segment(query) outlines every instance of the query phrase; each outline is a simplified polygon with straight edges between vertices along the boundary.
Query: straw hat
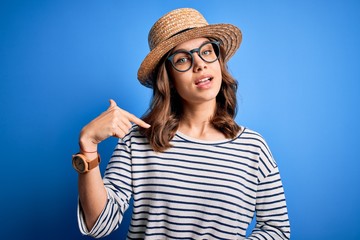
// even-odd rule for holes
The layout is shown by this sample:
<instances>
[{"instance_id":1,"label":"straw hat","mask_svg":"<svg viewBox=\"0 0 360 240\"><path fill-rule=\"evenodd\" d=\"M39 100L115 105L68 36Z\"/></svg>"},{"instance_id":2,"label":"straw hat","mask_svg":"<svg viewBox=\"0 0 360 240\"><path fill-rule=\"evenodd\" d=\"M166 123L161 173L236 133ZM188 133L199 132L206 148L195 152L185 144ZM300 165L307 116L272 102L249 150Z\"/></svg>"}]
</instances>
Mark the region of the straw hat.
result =
<instances>
[{"instance_id":1,"label":"straw hat","mask_svg":"<svg viewBox=\"0 0 360 240\"><path fill-rule=\"evenodd\" d=\"M203 16L197 10L189 8L180 8L172 11L164 15L153 25L149 32L148 41L150 49L150 53L145 58L141 64L138 73L138 80L145 86L151 88L155 70L157 65L161 59L166 53L179 44L195 38L206 37L210 37L221 41L225 52L225 62L229 60L239 47L242 40L242 35L240 30L236 26L229 24L215 24L209 25Z\"/></svg>"}]
</instances>

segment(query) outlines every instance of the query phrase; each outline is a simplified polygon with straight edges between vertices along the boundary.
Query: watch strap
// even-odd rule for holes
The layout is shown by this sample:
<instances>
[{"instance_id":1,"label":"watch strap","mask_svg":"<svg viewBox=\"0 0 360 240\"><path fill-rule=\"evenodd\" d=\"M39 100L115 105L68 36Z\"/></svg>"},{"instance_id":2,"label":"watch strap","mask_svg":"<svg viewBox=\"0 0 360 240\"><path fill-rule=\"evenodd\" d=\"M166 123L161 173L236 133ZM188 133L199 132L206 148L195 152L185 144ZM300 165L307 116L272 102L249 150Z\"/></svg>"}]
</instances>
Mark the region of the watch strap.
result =
<instances>
[{"instance_id":1,"label":"watch strap","mask_svg":"<svg viewBox=\"0 0 360 240\"><path fill-rule=\"evenodd\" d=\"M88 171L93 169L94 168L98 166L101 160L100 155L101 154L97 153L97 158L94 159L89 161L86 157L88 164Z\"/></svg>"},{"instance_id":2,"label":"watch strap","mask_svg":"<svg viewBox=\"0 0 360 240\"><path fill-rule=\"evenodd\" d=\"M79 152L73 156L73 160L75 156L76 157L80 157L85 162L84 164L86 165L84 171L81 172L73 165L76 170L80 173L85 173L93 169L98 166L101 160L100 155L101 154L97 153L97 157L95 159L89 160L83 153Z\"/></svg>"}]
</instances>

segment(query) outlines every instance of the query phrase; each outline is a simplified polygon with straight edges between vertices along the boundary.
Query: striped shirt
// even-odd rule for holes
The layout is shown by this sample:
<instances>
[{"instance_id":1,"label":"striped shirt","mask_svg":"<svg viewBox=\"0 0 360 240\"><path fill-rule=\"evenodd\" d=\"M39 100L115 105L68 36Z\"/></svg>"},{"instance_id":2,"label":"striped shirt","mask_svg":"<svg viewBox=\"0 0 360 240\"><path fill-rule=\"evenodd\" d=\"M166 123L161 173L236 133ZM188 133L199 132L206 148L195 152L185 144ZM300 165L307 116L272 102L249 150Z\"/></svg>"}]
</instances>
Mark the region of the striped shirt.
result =
<instances>
[{"instance_id":1,"label":"striped shirt","mask_svg":"<svg viewBox=\"0 0 360 240\"><path fill-rule=\"evenodd\" d=\"M132 217L127 239L245 239L247 228L256 212L256 225L248 239L290 239L290 227L283 188L279 173L278 168L264 139L257 132L244 128L235 139L218 141L207 141L190 138L178 131L171 141L172 147L161 153L154 152L145 137L139 133L138 127L134 126L124 138L120 139L109 162L103 179L108 199L106 205L91 231L87 231L82 210L78 206L78 216L79 226L82 233L96 238L105 236L117 229L123 218L123 214L129 206L130 198L134 200Z\"/></svg>"}]
</instances>

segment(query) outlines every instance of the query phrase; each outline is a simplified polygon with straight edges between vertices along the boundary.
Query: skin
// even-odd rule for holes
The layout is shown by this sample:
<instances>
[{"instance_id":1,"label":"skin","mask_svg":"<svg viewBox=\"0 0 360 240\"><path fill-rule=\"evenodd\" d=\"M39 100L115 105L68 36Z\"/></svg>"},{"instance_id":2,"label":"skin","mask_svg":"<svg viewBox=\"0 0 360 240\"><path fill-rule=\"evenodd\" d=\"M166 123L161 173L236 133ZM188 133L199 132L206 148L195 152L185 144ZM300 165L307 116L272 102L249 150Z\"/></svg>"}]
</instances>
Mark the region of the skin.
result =
<instances>
[{"instance_id":1,"label":"skin","mask_svg":"<svg viewBox=\"0 0 360 240\"><path fill-rule=\"evenodd\" d=\"M216 97L220 90L222 80L222 76L219 61L211 63L204 62L196 53L193 54L194 62L193 67L189 70L185 72L176 71L173 67L169 70L172 77L175 88L182 99L184 113L179 125L179 131L194 138L205 140L216 140L225 139L225 136L210 125L209 120L215 111L216 103ZM181 49L189 51L200 46L202 43L210 41L206 38L197 38L183 43L174 48L174 52ZM206 78L207 77L211 77L211 81L197 84L199 80Z\"/></svg>"},{"instance_id":2,"label":"skin","mask_svg":"<svg viewBox=\"0 0 360 240\"><path fill-rule=\"evenodd\" d=\"M132 114L118 107L114 100L110 100L110 107L96 118L93 120L83 128L80 134L79 141L80 148L84 155L89 159L94 159L97 157L97 153L85 153L88 152L92 152L97 151L98 144L102 141L112 136L119 138L123 138L129 131L132 122L147 129L151 126ZM79 197L85 217L86 224L88 229L92 229L97 219L106 205L107 199L107 194L102 179L101 173L99 167L97 167L84 174L79 174L78 179L78 185Z\"/></svg>"},{"instance_id":3,"label":"skin","mask_svg":"<svg viewBox=\"0 0 360 240\"><path fill-rule=\"evenodd\" d=\"M220 89L222 79L220 66L218 61L211 63L205 63L195 52L194 57L194 64L192 68L186 72L179 72L174 69L170 70L174 85L182 99L184 106L184 114L179 125L179 131L191 137L204 140L216 140L225 139L224 135L220 132L212 127L209 121L215 110L216 104L216 97ZM122 138L128 133L132 122L142 127L147 128L152 127L132 114L118 107L114 100L110 100L110 105L108 109L93 120L82 129L79 138L80 149L88 159L95 159L98 153L85 153L97 151L99 143L110 137ZM99 167L97 167L84 174L79 174L78 181L79 198L85 217L86 225L90 231L107 203L107 196ZM198 47L209 39L203 38L197 38L178 45L174 50L182 49L191 50ZM205 81L199 84L199 80L203 80L210 77L212 81Z\"/></svg>"}]
</instances>

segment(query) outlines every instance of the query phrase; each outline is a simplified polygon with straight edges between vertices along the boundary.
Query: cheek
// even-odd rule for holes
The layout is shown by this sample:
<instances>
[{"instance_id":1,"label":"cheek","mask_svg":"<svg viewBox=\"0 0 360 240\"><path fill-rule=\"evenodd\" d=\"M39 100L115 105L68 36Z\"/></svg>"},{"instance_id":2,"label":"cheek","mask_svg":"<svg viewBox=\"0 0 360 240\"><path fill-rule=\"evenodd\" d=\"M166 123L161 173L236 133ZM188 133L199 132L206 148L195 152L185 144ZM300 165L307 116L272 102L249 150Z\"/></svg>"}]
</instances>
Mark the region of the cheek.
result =
<instances>
[{"instance_id":1,"label":"cheek","mask_svg":"<svg viewBox=\"0 0 360 240\"><path fill-rule=\"evenodd\" d=\"M176 89L178 92L181 91L186 88L187 83L191 78L191 77L188 72L180 73L182 72L178 72L175 70L171 70L173 71L170 71L171 76L171 80L172 84Z\"/></svg>"},{"instance_id":2,"label":"cheek","mask_svg":"<svg viewBox=\"0 0 360 240\"><path fill-rule=\"evenodd\" d=\"M219 63L217 63L217 64L214 68L214 74L217 80L218 79L221 81L219 81L221 85L222 79L222 75L221 68Z\"/></svg>"},{"instance_id":3,"label":"cheek","mask_svg":"<svg viewBox=\"0 0 360 240\"><path fill-rule=\"evenodd\" d=\"M177 88L177 87L181 81L181 74L172 68L170 68L169 72L168 70L169 75L169 79L171 84Z\"/></svg>"},{"instance_id":4,"label":"cheek","mask_svg":"<svg viewBox=\"0 0 360 240\"><path fill-rule=\"evenodd\" d=\"M215 68L215 72L221 77L221 67L219 61L217 61L216 64Z\"/></svg>"},{"instance_id":5,"label":"cheek","mask_svg":"<svg viewBox=\"0 0 360 240\"><path fill-rule=\"evenodd\" d=\"M177 92L182 98L186 97L187 93L191 92L187 85L180 81L182 80L178 79L175 81L174 82L174 86Z\"/></svg>"}]
</instances>

